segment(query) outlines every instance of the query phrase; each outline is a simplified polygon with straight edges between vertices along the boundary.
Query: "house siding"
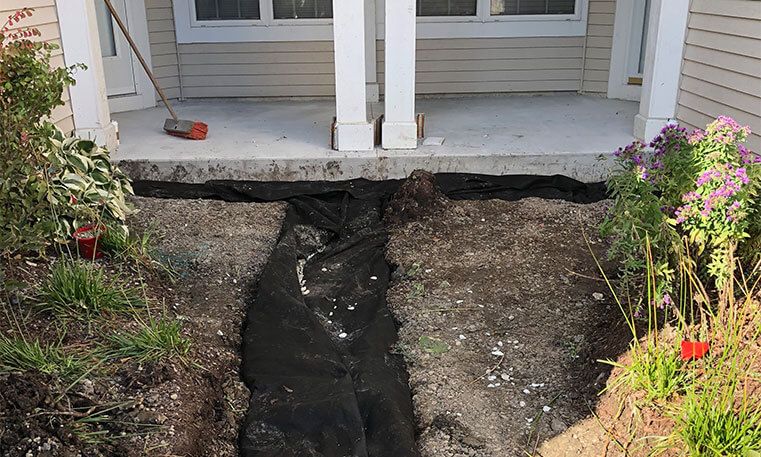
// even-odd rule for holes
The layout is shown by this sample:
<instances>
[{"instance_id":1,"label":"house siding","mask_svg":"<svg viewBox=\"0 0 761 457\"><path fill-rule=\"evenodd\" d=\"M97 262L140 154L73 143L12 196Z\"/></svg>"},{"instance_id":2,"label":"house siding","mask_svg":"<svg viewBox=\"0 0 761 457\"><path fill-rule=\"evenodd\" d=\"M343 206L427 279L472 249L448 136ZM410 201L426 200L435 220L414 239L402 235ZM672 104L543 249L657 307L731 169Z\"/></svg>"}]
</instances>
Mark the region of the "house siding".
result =
<instances>
[{"instance_id":1,"label":"house siding","mask_svg":"<svg viewBox=\"0 0 761 457\"><path fill-rule=\"evenodd\" d=\"M761 2L754 0L725 0L721 2L710 0L693 0L688 26L676 118L684 125L690 127L703 127L718 115L729 115L742 124L749 125L754 132L748 140L749 148L761 152Z\"/></svg>"},{"instance_id":2,"label":"house siding","mask_svg":"<svg viewBox=\"0 0 761 457\"><path fill-rule=\"evenodd\" d=\"M9 15L19 9L26 7L35 8L32 17L25 19L19 26L24 27L35 27L39 29L43 40L56 44L59 48L53 51L51 62L52 66L61 67L65 65L63 54L61 48L60 31L59 27L55 0L3 0L0 6L0 25L6 21ZM54 109L51 115L51 120L65 132L70 133L74 128L73 117L70 102L70 95L67 88L61 96L65 104Z\"/></svg>"},{"instance_id":3,"label":"house siding","mask_svg":"<svg viewBox=\"0 0 761 457\"><path fill-rule=\"evenodd\" d=\"M614 23L616 5L615 0L590 0L587 33L585 40L585 53L582 91L588 93L607 93L608 85Z\"/></svg>"},{"instance_id":4,"label":"house siding","mask_svg":"<svg viewBox=\"0 0 761 457\"><path fill-rule=\"evenodd\" d=\"M607 89L615 0L590 0L588 36L572 37L430 39L417 39L417 80L416 89L419 94L465 94L474 93L579 91L604 94ZM331 41L218 43L176 44L171 0L146 0L153 65L157 75L172 97L178 96L181 76L184 96L190 98L217 97L329 97L335 94L333 45ZM382 93L384 73L384 41L378 39L376 55L379 85Z\"/></svg>"},{"instance_id":5,"label":"house siding","mask_svg":"<svg viewBox=\"0 0 761 457\"><path fill-rule=\"evenodd\" d=\"M147 17L152 67L155 75L160 85L164 90L168 98L180 98L180 76L179 68L173 11L171 0L145 0L146 12Z\"/></svg>"},{"instance_id":6,"label":"house siding","mask_svg":"<svg viewBox=\"0 0 761 457\"><path fill-rule=\"evenodd\" d=\"M459 39L417 39L416 90L418 94L454 94L512 92L577 91L580 85L584 37L542 37L538 38L481 38ZM378 82L382 93L385 67L383 41L377 41Z\"/></svg>"}]
</instances>

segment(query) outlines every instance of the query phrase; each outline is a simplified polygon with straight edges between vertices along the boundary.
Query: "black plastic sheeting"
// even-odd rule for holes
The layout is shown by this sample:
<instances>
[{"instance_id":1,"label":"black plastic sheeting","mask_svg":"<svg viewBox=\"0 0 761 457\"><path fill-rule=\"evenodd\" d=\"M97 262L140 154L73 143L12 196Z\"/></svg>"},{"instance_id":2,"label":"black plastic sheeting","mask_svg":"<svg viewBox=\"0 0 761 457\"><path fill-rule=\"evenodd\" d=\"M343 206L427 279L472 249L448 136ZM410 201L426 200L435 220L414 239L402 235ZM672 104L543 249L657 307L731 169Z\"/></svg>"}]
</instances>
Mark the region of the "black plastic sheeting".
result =
<instances>
[{"instance_id":1,"label":"black plastic sheeting","mask_svg":"<svg viewBox=\"0 0 761 457\"><path fill-rule=\"evenodd\" d=\"M240 454L245 457L417 457L414 416L403 358L390 352L397 339L397 329L385 301L391 271L383 255L388 236L382 221L385 204L401 182L396 180L377 182L360 179L340 182L279 182L211 181L204 184L187 184L137 181L134 186L138 196L223 199L229 201L265 202L283 200L290 204L281 236L262 274L256 294L249 307L243 332L242 377L253 395L240 438ZM478 199L495 198L511 200L532 196L590 203L606 197L604 184L584 184L563 176L500 176L439 174L436 179L443 193L454 199Z\"/></svg>"}]
</instances>

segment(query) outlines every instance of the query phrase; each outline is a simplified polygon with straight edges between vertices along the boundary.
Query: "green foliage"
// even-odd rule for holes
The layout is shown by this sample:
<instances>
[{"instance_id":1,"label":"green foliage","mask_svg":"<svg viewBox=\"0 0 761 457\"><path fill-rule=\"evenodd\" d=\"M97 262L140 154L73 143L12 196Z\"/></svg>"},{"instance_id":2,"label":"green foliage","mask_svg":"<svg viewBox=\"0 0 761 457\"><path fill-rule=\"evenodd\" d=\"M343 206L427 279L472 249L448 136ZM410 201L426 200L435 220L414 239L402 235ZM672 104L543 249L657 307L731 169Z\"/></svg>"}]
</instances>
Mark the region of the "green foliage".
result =
<instances>
[{"instance_id":1,"label":"green foliage","mask_svg":"<svg viewBox=\"0 0 761 457\"><path fill-rule=\"evenodd\" d=\"M633 391L642 391L646 393L645 402L667 400L676 394L682 392L689 381L689 372L684 369L677 348L648 342L645 346L633 345L630 350L631 360L627 365L618 364L611 362L605 362L623 369L623 373L611 387L615 388L624 383Z\"/></svg>"},{"instance_id":2,"label":"green foliage","mask_svg":"<svg viewBox=\"0 0 761 457\"><path fill-rule=\"evenodd\" d=\"M155 361L176 356L182 358L187 355L191 344L190 339L183 337L181 333L182 327L181 322L164 318L157 319L149 318L147 322L139 321L140 328L133 332L119 332L108 336L109 348L105 352L105 356L109 358L130 359L135 359L140 362Z\"/></svg>"},{"instance_id":3,"label":"green foliage","mask_svg":"<svg viewBox=\"0 0 761 457\"><path fill-rule=\"evenodd\" d=\"M0 372L17 371L23 372L30 371L35 371L47 374L56 375L69 379L87 371L86 361L81 357L68 352L57 344L42 344L38 340L28 341L23 338L10 338L0 333Z\"/></svg>"},{"instance_id":4,"label":"green foliage","mask_svg":"<svg viewBox=\"0 0 761 457\"><path fill-rule=\"evenodd\" d=\"M734 389L719 389L710 387L701 393L688 395L683 406L683 411L679 418L678 436L682 439L692 457L750 456L752 452L761 452L761 407L749 403L746 398L739 406L734 399ZM717 385L723 380L716 380Z\"/></svg>"},{"instance_id":5,"label":"green foliage","mask_svg":"<svg viewBox=\"0 0 761 457\"><path fill-rule=\"evenodd\" d=\"M83 261L69 261L63 260L56 263L51 270L51 275L42 286L38 299L42 307L60 317L82 319L87 319L97 316L104 312L128 312L145 305L138 290L133 288L122 285L116 280L108 281L101 268L91 263Z\"/></svg>"},{"instance_id":6,"label":"green foliage","mask_svg":"<svg viewBox=\"0 0 761 457\"><path fill-rule=\"evenodd\" d=\"M435 355L440 355L445 353L449 351L450 349L449 345L445 342L438 339L426 336L421 336L419 339L418 344L423 351L430 354Z\"/></svg>"},{"instance_id":7,"label":"green foliage","mask_svg":"<svg viewBox=\"0 0 761 457\"><path fill-rule=\"evenodd\" d=\"M129 182L122 172L111 165L108 152L91 141L65 137L49 120L54 108L63 105L62 92L74 82L73 72L86 70L78 65L65 68L51 66L50 61L55 45L22 40L5 42L0 31L0 161L3 165L0 169L0 253L20 251L41 251L52 242L66 242L76 227L101 220L123 221L127 212L124 197L132 192ZM31 10L24 10L11 17L17 22L31 14Z\"/></svg>"},{"instance_id":8,"label":"green foliage","mask_svg":"<svg viewBox=\"0 0 761 457\"><path fill-rule=\"evenodd\" d=\"M688 136L685 129L670 124L648 145L654 149L651 155L644 144L636 142L615 152L618 169L607 183L615 201L609 216L601 227L602 234L613 237L610 256L621 261L621 270L625 284L643 276L646 239L650 242L658 287L656 295L659 299L673 290L676 266L688 249L696 254L695 260L702 278L711 280L720 288L731 276L733 263L729 259L737 247L747 266L760 255L749 246L758 246L761 233L761 201L757 198L761 184L761 159L743 146L750 129L738 125L734 120L721 116L704 130L697 130Z\"/></svg>"}]
</instances>

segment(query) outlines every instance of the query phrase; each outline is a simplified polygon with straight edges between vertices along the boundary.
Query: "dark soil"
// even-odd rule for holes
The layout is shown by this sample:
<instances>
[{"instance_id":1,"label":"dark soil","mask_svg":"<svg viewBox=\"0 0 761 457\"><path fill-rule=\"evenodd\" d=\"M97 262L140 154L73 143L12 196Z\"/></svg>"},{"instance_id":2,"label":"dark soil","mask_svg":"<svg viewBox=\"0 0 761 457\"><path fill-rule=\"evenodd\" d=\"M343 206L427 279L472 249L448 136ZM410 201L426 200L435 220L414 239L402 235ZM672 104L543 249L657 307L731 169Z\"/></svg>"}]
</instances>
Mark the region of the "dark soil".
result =
<instances>
[{"instance_id":1,"label":"dark soil","mask_svg":"<svg viewBox=\"0 0 761 457\"><path fill-rule=\"evenodd\" d=\"M596 360L614 358L626 351L630 335L589 251L604 260L607 245L597 238L597 227L604 215L607 202L584 205L532 198L514 202L499 201L449 202L444 210L393 230L386 258L400 267L389 294L389 306L401 324L398 351L406 356L420 434L419 444L424 457L473 456L503 457L533 455L540 444L590 416L611 369Z\"/></svg>"},{"instance_id":2,"label":"dark soil","mask_svg":"<svg viewBox=\"0 0 761 457\"><path fill-rule=\"evenodd\" d=\"M0 373L0 455L9 457L58 456L237 456L238 431L249 402L249 393L239 377L241 328L247 298L250 294L278 236L284 213L285 204L258 204L137 198L133 201L140 211L128 221L134 232L153 231L159 259L172 265L178 276L174 283L163 272L105 259L98 262L109 276L137 284L142 281L153 314L181 320L184 334L192 340L191 352L185 359L175 358L156 363L117 362L97 367L74 382L36 373ZM62 343L66 349L91 348L100 335L113 330L136 326L131 316L104 316L89 324L71 321L63 323L49 314L36 309L28 298L45 276L51 259L33 262L14 258L1 265L7 280L26 284L17 295L23 299L2 303L6 319L0 319L0 333L52 342L64 327L67 333ZM108 419L99 423L86 423L94 417Z\"/></svg>"}]
</instances>

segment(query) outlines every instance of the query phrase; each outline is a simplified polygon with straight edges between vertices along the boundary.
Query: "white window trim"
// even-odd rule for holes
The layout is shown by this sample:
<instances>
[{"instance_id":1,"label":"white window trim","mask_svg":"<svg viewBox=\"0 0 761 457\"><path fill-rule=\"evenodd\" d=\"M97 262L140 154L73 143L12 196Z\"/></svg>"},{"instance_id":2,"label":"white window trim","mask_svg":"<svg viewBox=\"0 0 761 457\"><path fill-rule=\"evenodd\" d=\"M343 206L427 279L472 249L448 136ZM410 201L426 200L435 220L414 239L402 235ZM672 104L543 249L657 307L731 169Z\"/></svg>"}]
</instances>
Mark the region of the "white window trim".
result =
<instances>
[{"instance_id":1,"label":"white window trim","mask_svg":"<svg viewBox=\"0 0 761 457\"><path fill-rule=\"evenodd\" d=\"M272 19L272 4L270 0L260 0L260 20L220 20L196 21L194 0L175 0L173 4L177 39L178 43L212 43L278 41L329 41L333 39L332 19L298 19L278 20ZM417 38L486 38L523 37L585 36L587 27L588 0L576 0L575 15L518 15L490 16L490 0L478 0L476 16L418 17ZM382 19L378 20L377 39L384 39ZM386 0L376 0L376 11L384 11Z\"/></svg>"}]
</instances>

